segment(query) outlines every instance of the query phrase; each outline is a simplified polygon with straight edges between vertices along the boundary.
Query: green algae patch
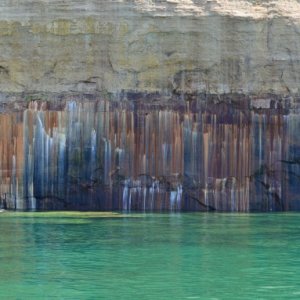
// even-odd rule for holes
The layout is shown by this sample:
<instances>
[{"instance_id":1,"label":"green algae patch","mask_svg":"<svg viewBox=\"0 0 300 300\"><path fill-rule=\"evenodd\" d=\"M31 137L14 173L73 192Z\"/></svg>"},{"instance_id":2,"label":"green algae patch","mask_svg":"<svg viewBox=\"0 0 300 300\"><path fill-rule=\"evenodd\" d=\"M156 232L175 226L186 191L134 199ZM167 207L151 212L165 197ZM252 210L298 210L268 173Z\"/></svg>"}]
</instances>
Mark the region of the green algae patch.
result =
<instances>
[{"instance_id":1,"label":"green algae patch","mask_svg":"<svg viewBox=\"0 0 300 300\"><path fill-rule=\"evenodd\" d=\"M9 220L14 220L14 222L21 224L31 224L35 223L42 224L72 225L82 225L91 223L94 220L99 220L104 219L108 220L112 219L133 218L141 217L143 215L127 214L120 213L114 212L84 212L62 211L40 212L18 212L4 211L0 213L0 220L5 222Z\"/></svg>"},{"instance_id":2,"label":"green algae patch","mask_svg":"<svg viewBox=\"0 0 300 300\"><path fill-rule=\"evenodd\" d=\"M105 218L137 218L142 216L142 214L130 214L114 212L84 212L68 211L34 212L17 212L5 211L0 214L0 218L38 218L43 219L43 218L47 219L51 218L52 219L57 219L61 218L66 219L93 219L100 218L98 219Z\"/></svg>"},{"instance_id":3,"label":"green algae patch","mask_svg":"<svg viewBox=\"0 0 300 300\"><path fill-rule=\"evenodd\" d=\"M86 212L66 211L62 211L40 212L17 212L5 211L0 214L1 219L3 217L10 217L33 218L86 218L125 218L140 217L143 215L141 214L130 214L114 212Z\"/></svg>"}]
</instances>

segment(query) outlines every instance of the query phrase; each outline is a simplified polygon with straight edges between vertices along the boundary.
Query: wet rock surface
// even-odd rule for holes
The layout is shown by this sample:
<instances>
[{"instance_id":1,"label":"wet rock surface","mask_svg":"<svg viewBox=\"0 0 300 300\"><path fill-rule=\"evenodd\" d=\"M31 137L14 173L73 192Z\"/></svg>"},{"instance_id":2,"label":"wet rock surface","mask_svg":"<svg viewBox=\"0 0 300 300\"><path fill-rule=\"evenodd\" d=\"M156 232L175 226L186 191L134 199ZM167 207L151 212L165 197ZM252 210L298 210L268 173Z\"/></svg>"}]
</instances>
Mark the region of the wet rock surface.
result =
<instances>
[{"instance_id":1,"label":"wet rock surface","mask_svg":"<svg viewBox=\"0 0 300 300\"><path fill-rule=\"evenodd\" d=\"M5 0L0 3L0 204L3 209L52 209L149 211L160 210L262 211L299 210L299 139L300 33L300 2L295 0L260 1L240 0L134 0L123 1L76 0L23 0L15 1Z\"/></svg>"},{"instance_id":2,"label":"wet rock surface","mask_svg":"<svg viewBox=\"0 0 300 300\"><path fill-rule=\"evenodd\" d=\"M59 110L50 110L44 102L30 102L28 108L23 111L0 114L0 192L2 204L9 209L52 209L148 211L198 210L211 211L276 211L300 209L299 188L300 169L299 108L288 109L276 104L267 108L251 107L251 99L238 100L238 105L213 99L198 99L187 102L148 104L143 101L110 101L98 99L79 99L65 100L65 107Z\"/></svg>"}]
</instances>

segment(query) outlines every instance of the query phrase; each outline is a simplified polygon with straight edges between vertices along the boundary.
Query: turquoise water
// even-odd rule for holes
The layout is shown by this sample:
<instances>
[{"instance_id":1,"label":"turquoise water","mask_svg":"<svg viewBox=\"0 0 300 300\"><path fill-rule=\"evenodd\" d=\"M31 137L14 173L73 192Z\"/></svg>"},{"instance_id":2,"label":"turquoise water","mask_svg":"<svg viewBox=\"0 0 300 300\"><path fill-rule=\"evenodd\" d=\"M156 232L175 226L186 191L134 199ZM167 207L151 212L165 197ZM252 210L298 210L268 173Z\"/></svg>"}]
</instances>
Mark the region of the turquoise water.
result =
<instances>
[{"instance_id":1,"label":"turquoise water","mask_svg":"<svg viewBox=\"0 0 300 300\"><path fill-rule=\"evenodd\" d=\"M136 214L126 215L110 213L54 213L0 213L0 299L300 299L300 214L208 214L204 213L174 214Z\"/></svg>"}]
</instances>

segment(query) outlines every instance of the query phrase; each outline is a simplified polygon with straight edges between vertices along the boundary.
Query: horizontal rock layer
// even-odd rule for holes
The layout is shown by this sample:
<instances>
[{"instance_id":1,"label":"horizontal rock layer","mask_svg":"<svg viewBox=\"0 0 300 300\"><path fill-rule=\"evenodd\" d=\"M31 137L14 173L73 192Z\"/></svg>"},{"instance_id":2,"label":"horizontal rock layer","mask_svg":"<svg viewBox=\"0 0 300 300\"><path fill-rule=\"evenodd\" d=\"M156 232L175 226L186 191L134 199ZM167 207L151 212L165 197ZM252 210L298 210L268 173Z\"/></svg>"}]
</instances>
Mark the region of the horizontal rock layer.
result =
<instances>
[{"instance_id":1,"label":"horizontal rock layer","mask_svg":"<svg viewBox=\"0 0 300 300\"><path fill-rule=\"evenodd\" d=\"M149 0L123 1L73 1L20 0L16 1L1 1L0 20L0 91L5 92L81 92L86 93L107 92L117 94L123 91L130 91L148 93L158 92L162 94L183 93L207 93L218 94L231 93L254 94L258 95L268 93L284 95L299 94L300 78L300 3L294 0L263 1L229 0L210 1L196 0L153 1Z\"/></svg>"}]
</instances>

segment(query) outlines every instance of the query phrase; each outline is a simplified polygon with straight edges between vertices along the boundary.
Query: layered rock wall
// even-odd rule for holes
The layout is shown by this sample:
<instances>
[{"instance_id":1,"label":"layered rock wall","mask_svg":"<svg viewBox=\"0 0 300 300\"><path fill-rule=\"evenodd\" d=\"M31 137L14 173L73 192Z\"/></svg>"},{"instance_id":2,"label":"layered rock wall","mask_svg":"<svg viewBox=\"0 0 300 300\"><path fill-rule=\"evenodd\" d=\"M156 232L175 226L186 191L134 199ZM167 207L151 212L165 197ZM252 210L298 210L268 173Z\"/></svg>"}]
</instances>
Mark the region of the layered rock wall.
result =
<instances>
[{"instance_id":1,"label":"layered rock wall","mask_svg":"<svg viewBox=\"0 0 300 300\"><path fill-rule=\"evenodd\" d=\"M73 0L65 1L26 0L12 1L5 0L1 2L0 21L0 91L5 92L79 92L90 93L101 92L118 93L122 90L147 93L159 92L164 94L205 92L215 94L234 93L262 95L268 93L284 95L299 94L300 78L300 2L293 0L263 1L229 0L207 1L203 0L151 1L101 1L95 0L77 1Z\"/></svg>"},{"instance_id":2,"label":"layered rock wall","mask_svg":"<svg viewBox=\"0 0 300 300\"><path fill-rule=\"evenodd\" d=\"M300 82L300 0L257 1L251 0L2 0L0 4L0 208L19 209L140 210L144 211L174 210L265 211L300 210L299 190L300 166L299 114Z\"/></svg>"},{"instance_id":3,"label":"layered rock wall","mask_svg":"<svg viewBox=\"0 0 300 300\"><path fill-rule=\"evenodd\" d=\"M48 210L92 210L157 211L199 210L210 211L269 211L300 210L300 164L299 111L290 112L283 108L248 110L231 104L196 101L181 104L176 107L126 101L118 102L82 99L81 101L67 101L64 110L54 111L44 103L32 102L25 111L8 114L0 114L0 206L9 209Z\"/></svg>"}]
</instances>

